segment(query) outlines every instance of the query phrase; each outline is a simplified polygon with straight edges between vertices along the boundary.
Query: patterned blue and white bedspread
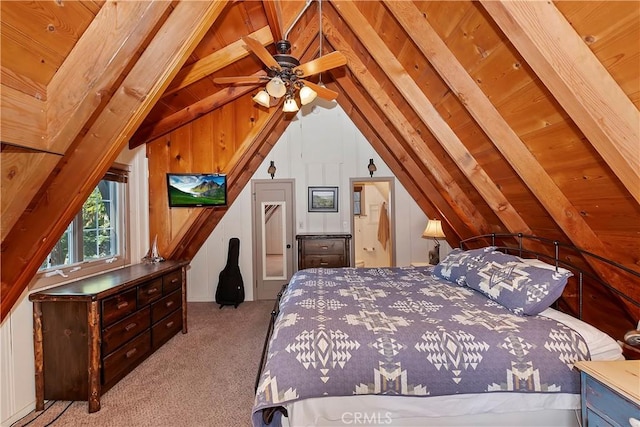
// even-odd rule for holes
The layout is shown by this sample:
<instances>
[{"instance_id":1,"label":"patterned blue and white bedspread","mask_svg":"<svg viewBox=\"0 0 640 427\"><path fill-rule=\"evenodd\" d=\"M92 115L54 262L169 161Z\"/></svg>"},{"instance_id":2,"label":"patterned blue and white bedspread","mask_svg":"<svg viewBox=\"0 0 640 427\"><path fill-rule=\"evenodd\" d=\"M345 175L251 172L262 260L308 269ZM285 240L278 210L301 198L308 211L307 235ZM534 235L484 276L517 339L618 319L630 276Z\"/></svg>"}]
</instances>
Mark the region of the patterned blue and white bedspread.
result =
<instances>
[{"instance_id":1,"label":"patterned blue and white bedspread","mask_svg":"<svg viewBox=\"0 0 640 427\"><path fill-rule=\"evenodd\" d=\"M266 361L256 394L253 419L254 425L261 425L260 410L311 397L370 394L426 396L489 392L508 392L580 393L579 374L572 368L575 361L589 359L588 347L579 334L561 323L539 316L519 316L473 290L431 276L431 267L377 268L305 269L295 274L282 297Z\"/></svg>"}]
</instances>

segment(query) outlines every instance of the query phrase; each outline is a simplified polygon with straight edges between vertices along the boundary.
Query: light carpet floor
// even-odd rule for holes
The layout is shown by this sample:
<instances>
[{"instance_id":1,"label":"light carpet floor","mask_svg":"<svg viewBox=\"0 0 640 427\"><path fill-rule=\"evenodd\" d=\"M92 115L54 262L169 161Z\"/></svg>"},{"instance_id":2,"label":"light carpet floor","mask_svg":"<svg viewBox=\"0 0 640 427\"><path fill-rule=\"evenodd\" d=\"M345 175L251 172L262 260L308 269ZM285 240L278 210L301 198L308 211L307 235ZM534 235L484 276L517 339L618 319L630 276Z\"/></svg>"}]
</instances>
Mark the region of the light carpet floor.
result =
<instances>
[{"instance_id":1,"label":"light carpet floor","mask_svg":"<svg viewBox=\"0 0 640 427\"><path fill-rule=\"evenodd\" d=\"M107 426L111 427L140 426L166 427L175 426L251 426L251 409L253 404L255 380L273 301L253 301L240 304L237 309L227 306L220 310L215 303L188 303L188 334L179 333L146 360L104 395L101 400L101 410L92 414L87 413L87 402L54 402L46 411L31 413L13 426L44 427L48 425L59 427L64 426Z\"/></svg>"}]
</instances>

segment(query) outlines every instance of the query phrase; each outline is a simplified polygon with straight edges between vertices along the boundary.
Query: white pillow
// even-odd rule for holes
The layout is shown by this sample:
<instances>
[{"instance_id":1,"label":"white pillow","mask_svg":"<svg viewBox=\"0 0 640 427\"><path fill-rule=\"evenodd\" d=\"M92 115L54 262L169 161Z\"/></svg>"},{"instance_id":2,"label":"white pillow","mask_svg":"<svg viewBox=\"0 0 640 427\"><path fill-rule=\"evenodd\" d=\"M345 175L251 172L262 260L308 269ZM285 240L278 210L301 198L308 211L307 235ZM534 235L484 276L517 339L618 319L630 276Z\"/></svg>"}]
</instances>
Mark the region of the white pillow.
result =
<instances>
[{"instance_id":1,"label":"white pillow","mask_svg":"<svg viewBox=\"0 0 640 427\"><path fill-rule=\"evenodd\" d=\"M538 315L547 317L562 323L576 331L585 339L591 355L591 360L623 360L622 349L620 345L612 338L604 332L589 324L579 319L559 311L552 308L547 308Z\"/></svg>"}]
</instances>

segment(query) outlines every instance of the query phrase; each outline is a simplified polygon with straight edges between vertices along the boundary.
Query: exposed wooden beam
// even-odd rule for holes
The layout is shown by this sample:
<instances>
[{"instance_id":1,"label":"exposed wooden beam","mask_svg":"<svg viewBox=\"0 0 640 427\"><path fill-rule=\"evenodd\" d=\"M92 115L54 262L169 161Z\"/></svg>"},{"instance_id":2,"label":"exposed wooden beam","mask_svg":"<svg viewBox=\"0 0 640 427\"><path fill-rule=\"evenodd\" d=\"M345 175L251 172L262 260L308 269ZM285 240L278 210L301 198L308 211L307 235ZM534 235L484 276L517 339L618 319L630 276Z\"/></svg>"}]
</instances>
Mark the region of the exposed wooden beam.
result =
<instances>
[{"instance_id":1,"label":"exposed wooden beam","mask_svg":"<svg viewBox=\"0 0 640 427\"><path fill-rule=\"evenodd\" d=\"M332 1L334 6L349 27L358 38L412 108L451 157L502 222L510 232L532 234L529 227L482 167L478 163L410 76L358 9L356 5L350 2Z\"/></svg>"},{"instance_id":2,"label":"exposed wooden beam","mask_svg":"<svg viewBox=\"0 0 640 427\"><path fill-rule=\"evenodd\" d=\"M578 211L559 188L478 86L432 27L427 18L412 2L398 2L385 0L386 7L390 10L409 36L460 100L479 125L541 203L575 246L606 257L607 251L603 243L589 226ZM615 283L609 269L587 256L586 261L602 276L609 282ZM618 280L617 286L625 293L629 291L623 281Z\"/></svg>"},{"instance_id":3,"label":"exposed wooden beam","mask_svg":"<svg viewBox=\"0 0 640 427\"><path fill-rule=\"evenodd\" d=\"M111 97L117 80L135 55L157 28L157 24L170 9L171 3L163 1L133 2L124 2L108 1L103 6L57 72L48 87L47 132L50 151L64 153L99 106Z\"/></svg>"},{"instance_id":4,"label":"exposed wooden beam","mask_svg":"<svg viewBox=\"0 0 640 427\"><path fill-rule=\"evenodd\" d=\"M492 1L483 0L482 4L505 34L580 129L634 198L640 204L640 112L553 3L544 1Z\"/></svg>"},{"instance_id":5,"label":"exposed wooden beam","mask_svg":"<svg viewBox=\"0 0 640 427\"><path fill-rule=\"evenodd\" d=\"M58 239L72 218L78 211L87 197L123 148L131 135L160 96L186 59L222 11L227 1L209 2L179 2L118 88L109 102L100 112L73 152L65 154L64 166L52 180L46 194L30 212L25 212L2 244L1 314L4 319ZM79 176L83 177L82 182L77 181Z\"/></svg>"},{"instance_id":6,"label":"exposed wooden beam","mask_svg":"<svg viewBox=\"0 0 640 427\"><path fill-rule=\"evenodd\" d=\"M365 97L358 89L355 83L345 75L340 76L332 75L337 83L329 84L328 88L338 87L337 91L341 93L337 100L376 151L385 162L423 211L430 218L442 218L447 240L452 247L458 246L460 239L473 236L470 231L435 187L423 173L419 166L405 149L372 105L370 100Z\"/></svg>"},{"instance_id":7,"label":"exposed wooden beam","mask_svg":"<svg viewBox=\"0 0 640 427\"><path fill-rule=\"evenodd\" d=\"M459 217L474 234L483 234L493 232L497 230L492 228L481 215L438 158L427 146L394 103L387 93L381 90L379 84L373 75L369 72L367 67L353 51L348 43L337 28L330 22L324 21L324 33L328 41L337 49L347 56L348 60L347 65L371 98L386 115L389 120L407 142L427 170L431 173L435 181L442 187L441 194L450 197L451 207L457 212Z\"/></svg>"},{"instance_id":8,"label":"exposed wooden beam","mask_svg":"<svg viewBox=\"0 0 640 427\"><path fill-rule=\"evenodd\" d=\"M129 142L129 148L131 149L154 140L161 136L166 134L230 102L255 89L258 85L244 85L240 86L230 86L200 100L195 103L160 120L145 127L138 129ZM267 75L263 70L253 75Z\"/></svg>"},{"instance_id":9,"label":"exposed wooden beam","mask_svg":"<svg viewBox=\"0 0 640 427\"><path fill-rule=\"evenodd\" d=\"M249 55L250 51L245 46L243 40L239 40L193 63L184 67L176 76L163 95L163 98L174 93L183 88ZM265 46L274 42L270 27L266 26L248 35Z\"/></svg>"},{"instance_id":10,"label":"exposed wooden beam","mask_svg":"<svg viewBox=\"0 0 640 427\"><path fill-rule=\"evenodd\" d=\"M46 112L47 106L46 102L37 99L13 88L1 84L0 126L0 135L2 142L8 143L22 147L48 152L50 151L46 133Z\"/></svg>"},{"instance_id":11,"label":"exposed wooden beam","mask_svg":"<svg viewBox=\"0 0 640 427\"><path fill-rule=\"evenodd\" d=\"M280 0L263 0L262 2L265 12L268 24L270 28L273 39L276 41L282 40L284 32L282 18L282 11L281 9Z\"/></svg>"}]
</instances>

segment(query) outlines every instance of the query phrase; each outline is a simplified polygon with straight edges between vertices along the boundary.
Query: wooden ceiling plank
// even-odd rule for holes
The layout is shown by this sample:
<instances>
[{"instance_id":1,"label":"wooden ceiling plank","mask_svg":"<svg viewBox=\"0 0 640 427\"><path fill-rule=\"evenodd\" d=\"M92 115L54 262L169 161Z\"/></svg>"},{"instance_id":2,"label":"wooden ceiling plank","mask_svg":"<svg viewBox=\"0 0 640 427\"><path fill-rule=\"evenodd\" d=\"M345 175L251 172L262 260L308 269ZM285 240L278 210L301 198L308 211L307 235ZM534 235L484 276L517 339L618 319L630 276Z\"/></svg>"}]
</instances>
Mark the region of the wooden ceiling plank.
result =
<instances>
[{"instance_id":1,"label":"wooden ceiling plank","mask_svg":"<svg viewBox=\"0 0 640 427\"><path fill-rule=\"evenodd\" d=\"M373 107L370 100L366 98L346 75L340 76L333 75L341 92L343 96L338 97L338 101L345 111L351 111L350 117L363 134L367 135L368 141L385 162L418 204L425 214L432 218L441 218L444 227L448 228L446 235L449 243L454 247L458 245L460 240L472 236L472 234L466 225L460 220L459 215L443 197L436 188L422 172L417 164L407 152ZM365 124L369 133L360 128ZM349 98L345 102L344 97Z\"/></svg>"},{"instance_id":2,"label":"wooden ceiling plank","mask_svg":"<svg viewBox=\"0 0 640 427\"><path fill-rule=\"evenodd\" d=\"M49 150L64 153L105 98L110 96L114 85L125 69L136 51L140 49L170 6L170 2L155 1L151 2L107 2L102 8L52 79L48 87L49 100L47 114L47 122Z\"/></svg>"},{"instance_id":3,"label":"wooden ceiling plank","mask_svg":"<svg viewBox=\"0 0 640 427\"><path fill-rule=\"evenodd\" d=\"M68 224L126 144L134 129L138 126L192 51L222 11L227 1L209 2L179 2L115 93L73 152L65 155L63 168L51 181L47 194L30 212L25 212L2 243L1 291L3 296L0 309L1 315L4 319L40 266ZM78 182L78 176L84 177L82 182ZM48 217L50 221L41 221Z\"/></svg>"},{"instance_id":4,"label":"wooden ceiling plank","mask_svg":"<svg viewBox=\"0 0 640 427\"><path fill-rule=\"evenodd\" d=\"M385 0L385 4L428 60L471 114L479 125L541 203L574 245L605 257L607 252L603 243L585 221L579 211L572 204L504 119L431 26L428 20L414 4L409 2L397 2ZM600 268L601 264L589 258L587 262L606 279L612 281L607 269ZM618 284L624 288L623 283Z\"/></svg>"},{"instance_id":5,"label":"wooden ceiling plank","mask_svg":"<svg viewBox=\"0 0 640 427\"><path fill-rule=\"evenodd\" d=\"M11 87L35 98L42 101L47 101L47 90L46 86L24 75L19 74L8 68L1 66L1 75L0 80L4 86Z\"/></svg>"},{"instance_id":6,"label":"wooden ceiling plank","mask_svg":"<svg viewBox=\"0 0 640 427\"><path fill-rule=\"evenodd\" d=\"M354 4L350 2L332 1L337 11L400 92L425 124L487 203L510 232L515 233L533 234L530 228L476 160L429 101L421 90L373 29Z\"/></svg>"},{"instance_id":7,"label":"wooden ceiling plank","mask_svg":"<svg viewBox=\"0 0 640 427\"><path fill-rule=\"evenodd\" d=\"M491 227L481 215L438 158L427 146L415 130L409 123L385 91L380 90L380 85L369 71L367 67L353 51L338 29L332 23L324 21L324 33L328 41L337 49L347 56L348 60L347 65L371 98L386 115L389 120L411 147L426 169L431 173L435 180L442 187L441 194L447 194L451 198L452 208L459 212L459 217L474 234L484 234L498 231Z\"/></svg>"},{"instance_id":8,"label":"wooden ceiling plank","mask_svg":"<svg viewBox=\"0 0 640 427\"><path fill-rule=\"evenodd\" d=\"M230 86L215 93L161 120L143 128L138 129L129 142L129 148L132 149L138 146L152 141L159 137L168 133L226 104L235 100L243 95L256 89L259 85L244 85L240 86ZM254 74L255 76L266 75L263 71Z\"/></svg>"},{"instance_id":9,"label":"wooden ceiling plank","mask_svg":"<svg viewBox=\"0 0 640 427\"><path fill-rule=\"evenodd\" d=\"M190 65L186 66L179 72L165 92L162 97L170 95L185 87L249 55L250 51L245 46L245 44L241 39L227 46ZM274 38L268 25L248 35L264 46L274 43Z\"/></svg>"},{"instance_id":10,"label":"wooden ceiling plank","mask_svg":"<svg viewBox=\"0 0 640 427\"><path fill-rule=\"evenodd\" d=\"M0 110L1 138L3 142L40 151L48 151L48 146L46 136L46 103L22 92L3 84L1 85L2 99Z\"/></svg>"},{"instance_id":11,"label":"wooden ceiling plank","mask_svg":"<svg viewBox=\"0 0 640 427\"><path fill-rule=\"evenodd\" d=\"M282 18L282 12L281 7L280 0L263 0L262 2L265 12L268 24L271 30L272 38L276 41L282 40L284 32Z\"/></svg>"},{"instance_id":12,"label":"wooden ceiling plank","mask_svg":"<svg viewBox=\"0 0 640 427\"><path fill-rule=\"evenodd\" d=\"M510 1L490 1L482 0L482 4L487 11L542 81L599 153L636 201L640 202L640 113L601 63L552 2Z\"/></svg>"}]
</instances>

